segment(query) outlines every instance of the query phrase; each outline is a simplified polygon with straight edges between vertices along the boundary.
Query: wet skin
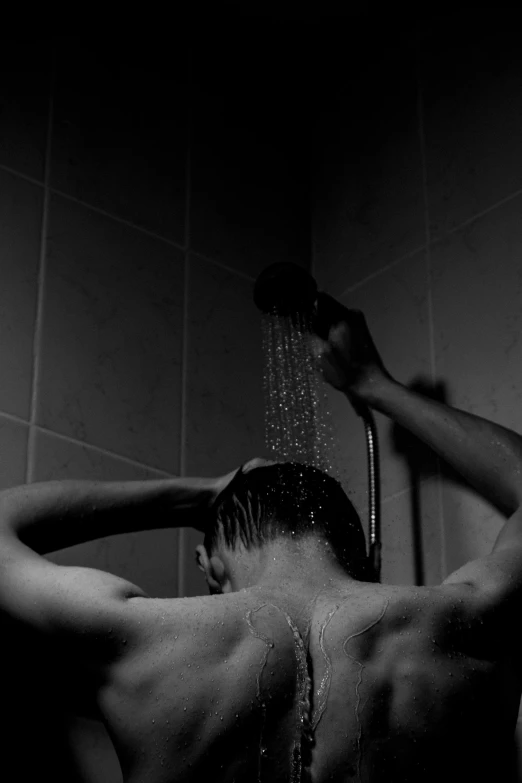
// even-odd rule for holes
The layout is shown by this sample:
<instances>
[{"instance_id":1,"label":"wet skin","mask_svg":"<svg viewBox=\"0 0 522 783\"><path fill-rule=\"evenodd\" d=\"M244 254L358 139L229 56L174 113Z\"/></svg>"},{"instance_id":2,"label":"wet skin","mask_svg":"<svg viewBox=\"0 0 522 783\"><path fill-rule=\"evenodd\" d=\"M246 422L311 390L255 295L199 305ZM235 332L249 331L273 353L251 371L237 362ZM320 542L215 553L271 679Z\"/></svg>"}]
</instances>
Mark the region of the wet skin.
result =
<instances>
[{"instance_id":1,"label":"wet skin","mask_svg":"<svg viewBox=\"0 0 522 783\"><path fill-rule=\"evenodd\" d=\"M207 779L217 783L279 781L402 783L417 781L507 780L502 773L515 727L521 690L518 649L497 649L495 612L466 584L452 584L427 589L368 584L350 580L312 591L300 584L295 591L255 587L224 595L174 600L133 597L135 621L108 676L97 692L99 708L120 759L126 783L177 783Z\"/></svg>"}]
</instances>

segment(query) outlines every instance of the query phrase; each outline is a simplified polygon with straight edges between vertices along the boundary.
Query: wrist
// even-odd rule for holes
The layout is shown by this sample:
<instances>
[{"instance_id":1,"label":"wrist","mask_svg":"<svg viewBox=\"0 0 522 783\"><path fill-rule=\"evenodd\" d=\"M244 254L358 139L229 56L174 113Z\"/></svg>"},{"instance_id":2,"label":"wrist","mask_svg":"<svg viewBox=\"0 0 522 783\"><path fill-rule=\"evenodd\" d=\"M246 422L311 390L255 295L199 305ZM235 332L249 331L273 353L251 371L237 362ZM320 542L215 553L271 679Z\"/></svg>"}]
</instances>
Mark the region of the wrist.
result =
<instances>
[{"instance_id":1,"label":"wrist","mask_svg":"<svg viewBox=\"0 0 522 783\"><path fill-rule=\"evenodd\" d=\"M364 382L359 384L354 388L346 389L345 394L349 400L354 399L371 408L380 409L386 402L390 393L395 389L402 385L388 374L367 377Z\"/></svg>"},{"instance_id":2,"label":"wrist","mask_svg":"<svg viewBox=\"0 0 522 783\"><path fill-rule=\"evenodd\" d=\"M212 506L216 496L215 480L211 478L181 477L177 477L167 480L167 493L170 512L175 514L179 518L181 527L191 523L191 517L206 511Z\"/></svg>"}]
</instances>

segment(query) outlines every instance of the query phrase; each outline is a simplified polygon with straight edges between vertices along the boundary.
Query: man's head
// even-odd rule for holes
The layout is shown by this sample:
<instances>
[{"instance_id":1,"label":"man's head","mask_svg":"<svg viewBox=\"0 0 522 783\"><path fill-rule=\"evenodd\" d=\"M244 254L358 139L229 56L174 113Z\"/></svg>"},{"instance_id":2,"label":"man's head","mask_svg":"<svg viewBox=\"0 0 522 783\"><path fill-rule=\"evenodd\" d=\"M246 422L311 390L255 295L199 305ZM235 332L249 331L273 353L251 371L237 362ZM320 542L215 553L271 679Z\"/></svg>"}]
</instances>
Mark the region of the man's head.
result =
<instances>
[{"instance_id":1,"label":"man's head","mask_svg":"<svg viewBox=\"0 0 522 783\"><path fill-rule=\"evenodd\" d=\"M352 578L364 580L367 576L366 542L358 515L341 486L335 479L314 467L292 462L267 464L257 467L240 469L218 498L208 525L203 546L198 547L198 559L200 567L204 572L211 592L231 591L230 583L227 579L227 570L240 562L253 563L273 542L304 541L322 541L337 564Z\"/></svg>"}]
</instances>

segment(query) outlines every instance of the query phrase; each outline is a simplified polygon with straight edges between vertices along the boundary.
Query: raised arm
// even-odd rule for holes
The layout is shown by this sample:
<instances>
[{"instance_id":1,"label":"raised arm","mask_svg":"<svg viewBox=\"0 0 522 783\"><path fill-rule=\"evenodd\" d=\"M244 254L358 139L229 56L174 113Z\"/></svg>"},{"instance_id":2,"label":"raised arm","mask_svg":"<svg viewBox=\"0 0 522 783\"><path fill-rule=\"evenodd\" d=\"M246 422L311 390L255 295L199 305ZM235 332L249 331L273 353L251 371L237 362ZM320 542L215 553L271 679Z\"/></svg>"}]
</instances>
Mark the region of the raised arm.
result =
<instances>
[{"instance_id":1,"label":"raised arm","mask_svg":"<svg viewBox=\"0 0 522 783\"><path fill-rule=\"evenodd\" d=\"M394 381L384 380L382 385L376 385L363 400L373 408L386 415L424 441L442 458L458 471L473 488L508 518L522 505L522 436L488 420L427 398Z\"/></svg>"},{"instance_id":2,"label":"raised arm","mask_svg":"<svg viewBox=\"0 0 522 783\"><path fill-rule=\"evenodd\" d=\"M140 530L187 526L202 529L205 515L218 493L218 480L202 478L170 478L169 479L117 482L98 482L78 480L51 481L20 486L0 492L0 536L15 536L24 544L41 554L109 535Z\"/></svg>"},{"instance_id":3,"label":"raised arm","mask_svg":"<svg viewBox=\"0 0 522 783\"><path fill-rule=\"evenodd\" d=\"M136 601L148 598L140 587L112 574L89 568L56 565L40 555L48 552L109 535L141 530L185 526L203 529L212 505L236 471L217 479L183 478L120 482L61 481L37 483L0 492L0 624L6 616L17 625L36 633L38 639L56 642L59 654L78 661L89 660L97 665L106 665L125 650L126 640L138 637L141 631L139 610Z\"/></svg>"},{"instance_id":4,"label":"raised arm","mask_svg":"<svg viewBox=\"0 0 522 783\"><path fill-rule=\"evenodd\" d=\"M443 459L456 469L471 486L509 519L499 535L493 552L510 551L503 559L502 573L492 571L495 560L482 559L480 579L504 579L508 570L522 582L522 437L516 433L492 422L427 398L407 388L395 380L385 368L371 337L363 314L359 311L344 309L342 320L329 330L328 340L318 340L318 357L319 367L326 381L345 394L352 402L361 402L386 415L424 441ZM469 571L460 575L462 581L476 578Z\"/></svg>"}]
</instances>

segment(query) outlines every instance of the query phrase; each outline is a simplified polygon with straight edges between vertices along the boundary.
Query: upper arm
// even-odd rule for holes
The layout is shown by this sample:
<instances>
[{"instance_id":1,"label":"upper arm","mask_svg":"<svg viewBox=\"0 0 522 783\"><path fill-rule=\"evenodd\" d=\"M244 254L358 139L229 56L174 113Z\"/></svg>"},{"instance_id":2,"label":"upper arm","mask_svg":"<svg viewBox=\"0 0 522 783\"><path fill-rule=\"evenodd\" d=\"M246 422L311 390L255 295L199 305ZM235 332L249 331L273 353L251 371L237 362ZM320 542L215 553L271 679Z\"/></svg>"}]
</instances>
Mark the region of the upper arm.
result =
<instances>
[{"instance_id":1,"label":"upper arm","mask_svg":"<svg viewBox=\"0 0 522 783\"><path fill-rule=\"evenodd\" d=\"M139 588L127 581L109 573L88 568L58 566L40 556L13 536L2 535L0 539L0 622L6 617L22 628L35 632L39 637L57 645L58 651L65 654L77 652L81 657L103 662L118 655L119 644L135 630L132 602L127 600L133 596L146 596Z\"/></svg>"},{"instance_id":2,"label":"upper arm","mask_svg":"<svg viewBox=\"0 0 522 783\"><path fill-rule=\"evenodd\" d=\"M471 587L476 599L476 605L483 610L484 614L495 618L497 630L503 631L502 636L506 642L505 634L513 633L519 635L513 612L518 611L522 605L522 506L508 519L501 531L490 554L467 563L444 580L443 585L463 584Z\"/></svg>"}]
</instances>

